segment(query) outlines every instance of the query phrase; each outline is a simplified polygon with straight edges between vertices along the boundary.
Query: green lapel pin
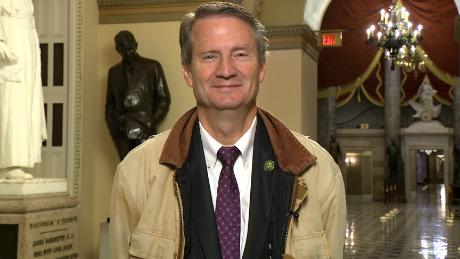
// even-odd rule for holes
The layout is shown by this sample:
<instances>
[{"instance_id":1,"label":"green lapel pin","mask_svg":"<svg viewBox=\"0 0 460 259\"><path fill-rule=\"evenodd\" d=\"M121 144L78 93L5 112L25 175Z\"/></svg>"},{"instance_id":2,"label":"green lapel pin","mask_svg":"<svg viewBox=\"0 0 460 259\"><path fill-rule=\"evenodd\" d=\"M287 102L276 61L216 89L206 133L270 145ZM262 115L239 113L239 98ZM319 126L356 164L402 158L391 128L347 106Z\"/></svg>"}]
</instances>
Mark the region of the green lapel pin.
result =
<instances>
[{"instance_id":1,"label":"green lapel pin","mask_svg":"<svg viewBox=\"0 0 460 259\"><path fill-rule=\"evenodd\" d=\"M267 172L272 172L274 170L275 166L275 162L271 160L268 160L264 162L263 169Z\"/></svg>"}]
</instances>

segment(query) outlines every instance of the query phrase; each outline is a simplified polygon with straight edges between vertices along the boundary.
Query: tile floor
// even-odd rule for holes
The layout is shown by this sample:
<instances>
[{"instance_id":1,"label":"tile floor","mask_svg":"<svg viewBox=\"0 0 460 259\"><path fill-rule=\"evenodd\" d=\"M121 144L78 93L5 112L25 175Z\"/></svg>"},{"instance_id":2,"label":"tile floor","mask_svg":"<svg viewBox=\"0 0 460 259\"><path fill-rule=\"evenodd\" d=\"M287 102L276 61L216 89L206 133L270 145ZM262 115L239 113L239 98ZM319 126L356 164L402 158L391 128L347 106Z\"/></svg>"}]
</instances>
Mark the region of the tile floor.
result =
<instances>
[{"instance_id":1,"label":"tile floor","mask_svg":"<svg viewBox=\"0 0 460 259\"><path fill-rule=\"evenodd\" d=\"M348 200L348 218L344 254L344 258L453 258L460 258L460 219L453 217L446 207L443 185L430 185L424 190L420 189L417 193L416 202L412 203L388 205L380 202L358 201Z\"/></svg>"}]
</instances>

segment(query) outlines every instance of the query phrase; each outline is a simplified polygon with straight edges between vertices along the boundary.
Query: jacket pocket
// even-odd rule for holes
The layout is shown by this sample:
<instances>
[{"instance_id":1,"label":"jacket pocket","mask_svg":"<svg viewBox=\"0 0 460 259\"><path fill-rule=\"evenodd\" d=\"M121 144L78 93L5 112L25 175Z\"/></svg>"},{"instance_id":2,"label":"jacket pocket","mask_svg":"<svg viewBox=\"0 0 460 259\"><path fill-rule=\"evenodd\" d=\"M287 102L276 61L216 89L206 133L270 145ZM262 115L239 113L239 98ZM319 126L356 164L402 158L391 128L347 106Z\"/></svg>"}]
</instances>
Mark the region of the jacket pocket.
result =
<instances>
[{"instance_id":1,"label":"jacket pocket","mask_svg":"<svg viewBox=\"0 0 460 259\"><path fill-rule=\"evenodd\" d=\"M159 258L165 259L174 258L175 252L175 243L173 239L169 237L163 235L141 230L136 230L131 236L129 251L130 258L154 259Z\"/></svg>"},{"instance_id":2,"label":"jacket pocket","mask_svg":"<svg viewBox=\"0 0 460 259\"><path fill-rule=\"evenodd\" d=\"M296 259L325 258L330 258L329 253L327 249L327 241L326 234L323 230L322 232L316 232L306 235L298 237L293 240L293 248Z\"/></svg>"}]
</instances>

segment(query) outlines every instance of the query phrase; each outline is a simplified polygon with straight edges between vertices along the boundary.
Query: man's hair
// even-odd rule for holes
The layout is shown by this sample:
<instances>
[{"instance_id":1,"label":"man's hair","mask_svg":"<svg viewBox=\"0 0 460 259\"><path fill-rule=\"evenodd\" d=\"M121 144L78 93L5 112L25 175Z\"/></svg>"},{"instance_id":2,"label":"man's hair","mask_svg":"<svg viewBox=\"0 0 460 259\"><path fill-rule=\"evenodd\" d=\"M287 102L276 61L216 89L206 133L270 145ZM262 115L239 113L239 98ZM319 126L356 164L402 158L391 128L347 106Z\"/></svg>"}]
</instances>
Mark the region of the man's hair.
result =
<instances>
[{"instance_id":1,"label":"man's hair","mask_svg":"<svg viewBox=\"0 0 460 259\"><path fill-rule=\"evenodd\" d=\"M132 42L136 42L136 40L134 36L130 31L126 30L123 30L121 31L115 35L114 39L115 43L121 42L120 41L124 38L125 38Z\"/></svg>"},{"instance_id":2,"label":"man's hair","mask_svg":"<svg viewBox=\"0 0 460 259\"><path fill-rule=\"evenodd\" d=\"M258 49L258 56L261 63L265 61L267 48L268 50L269 41L266 36L265 27L249 12L243 6L228 2L211 2L202 4L193 11L185 15L182 20L180 28L179 42L181 49L181 60L183 65L190 65L192 56L192 29L195 22L200 19L215 16L226 16L238 18L246 23L252 28Z\"/></svg>"}]
</instances>

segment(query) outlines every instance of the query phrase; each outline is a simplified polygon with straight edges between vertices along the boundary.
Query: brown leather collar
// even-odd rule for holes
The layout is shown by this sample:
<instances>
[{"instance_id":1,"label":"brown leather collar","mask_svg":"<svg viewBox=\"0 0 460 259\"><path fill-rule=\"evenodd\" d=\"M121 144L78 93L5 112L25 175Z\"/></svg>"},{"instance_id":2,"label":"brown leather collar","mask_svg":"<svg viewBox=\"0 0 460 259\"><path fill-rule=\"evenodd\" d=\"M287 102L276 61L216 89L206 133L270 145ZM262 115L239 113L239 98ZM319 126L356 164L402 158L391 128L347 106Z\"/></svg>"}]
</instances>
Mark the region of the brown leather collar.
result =
<instances>
[{"instance_id":1,"label":"brown leather collar","mask_svg":"<svg viewBox=\"0 0 460 259\"><path fill-rule=\"evenodd\" d=\"M284 171L296 175L300 173L310 166L316 161L316 157L309 152L296 138L286 126L269 113L258 107L258 113L266 127L272 146L280 167ZM192 131L198 117L195 107L184 114L175 124L170 133L162 151L159 162L162 164L166 164L176 168L181 168L185 162L187 158L190 146Z\"/></svg>"}]
</instances>

